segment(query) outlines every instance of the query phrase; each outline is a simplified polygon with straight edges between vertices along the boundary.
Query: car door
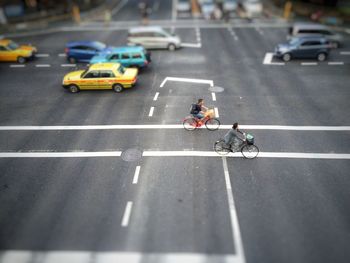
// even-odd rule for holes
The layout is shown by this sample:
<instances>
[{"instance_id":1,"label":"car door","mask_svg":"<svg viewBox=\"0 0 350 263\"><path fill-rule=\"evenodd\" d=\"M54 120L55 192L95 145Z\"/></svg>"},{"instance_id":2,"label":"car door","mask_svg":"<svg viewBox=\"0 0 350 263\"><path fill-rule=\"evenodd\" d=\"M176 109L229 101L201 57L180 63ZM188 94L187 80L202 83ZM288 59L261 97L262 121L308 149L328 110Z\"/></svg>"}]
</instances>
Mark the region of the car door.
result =
<instances>
[{"instance_id":1,"label":"car door","mask_svg":"<svg viewBox=\"0 0 350 263\"><path fill-rule=\"evenodd\" d=\"M169 41L168 36L164 34L161 32L155 32L154 35L155 36L154 39L155 46L158 48L167 48L169 43Z\"/></svg>"},{"instance_id":2,"label":"car door","mask_svg":"<svg viewBox=\"0 0 350 263\"><path fill-rule=\"evenodd\" d=\"M109 57L108 61L114 63L121 63L120 58L120 53L114 53Z\"/></svg>"},{"instance_id":3,"label":"car door","mask_svg":"<svg viewBox=\"0 0 350 263\"><path fill-rule=\"evenodd\" d=\"M310 46L310 41L308 40L304 40L306 41L301 41L298 46L295 50L293 54L294 57L299 58L307 58L309 56L310 52L310 48L313 48L311 47Z\"/></svg>"},{"instance_id":4,"label":"car door","mask_svg":"<svg viewBox=\"0 0 350 263\"><path fill-rule=\"evenodd\" d=\"M99 89L100 72L97 70L92 70L90 71L89 71L85 74L80 82L80 89L85 89L90 90L95 89Z\"/></svg>"},{"instance_id":5,"label":"car door","mask_svg":"<svg viewBox=\"0 0 350 263\"><path fill-rule=\"evenodd\" d=\"M143 66L144 64L144 60L145 62L146 58L143 58L142 54L139 52L135 53L133 53L131 54L131 58L133 62L133 65L139 66Z\"/></svg>"},{"instance_id":6,"label":"car door","mask_svg":"<svg viewBox=\"0 0 350 263\"><path fill-rule=\"evenodd\" d=\"M12 55L11 52L13 52L9 50L4 46L0 46L0 61L10 61L14 59L12 59Z\"/></svg>"},{"instance_id":7,"label":"car door","mask_svg":"<svg viewBox=\"0 0 350 263\"><path fill-rule=\"evenodd\" d=\"M115 82L115 75L112 70L101 70L100 73L100 77L98 81L99 83L99 89L112 89L113 85Z\"/></svg>"},{"instance_id":8,"label":"car door","mask_svg":"<svg viewBox=\"0 0 350 263\"><path fill-rule=\"evenodd\" d=\"M123 66L128 67L132 65L132 63L130 55L128 52L122 52L120 55L120 62Z\"/></svg>"}]
</instances>

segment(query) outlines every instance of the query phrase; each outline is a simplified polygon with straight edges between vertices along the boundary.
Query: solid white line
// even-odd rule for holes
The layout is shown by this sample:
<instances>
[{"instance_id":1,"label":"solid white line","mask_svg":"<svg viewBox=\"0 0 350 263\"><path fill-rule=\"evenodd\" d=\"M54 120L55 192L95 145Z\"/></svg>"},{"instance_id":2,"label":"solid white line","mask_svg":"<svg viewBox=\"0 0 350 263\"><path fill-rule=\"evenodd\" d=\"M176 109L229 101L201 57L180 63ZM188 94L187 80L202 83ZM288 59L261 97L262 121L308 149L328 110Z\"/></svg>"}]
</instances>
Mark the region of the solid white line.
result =
<instances>
[{"instance_id":1,"label":"solid white line","mask_svg":"<svg viewBox=\"0 0 350 263\"><path fill-rule=\"evenodd\" d=\"M302 62L301 65L304 66L315 66L319 64L316 62Z\"/></svg>"},{"instance_id":2,"label":"solid white line","mask_svg":"<svg viewBox=\"0 0 350 263\"><path fill-rule=\"evenodd\" d=\"M350 55L350 51L344 51L339 53L342 55Z\"/></svg>"},{"instance_id":3,"label":"solid white line","mask_svg":"<svg viewBox=\"0 0 350 263\"><path fill-rule=\"evenodd\" d=\"M51 55L47 54L37 54L34 56L39 57L48 57Z\"/></svg>"},{"instance_id":4,"label":"solid white line","mask_svg":"<svg viewBox=\"0 0 350 263\"><path fill-rule=\"evenodd\" d=\"M344 65L344 62L328 62L328 65Z\"/></svg>"},{"instance_id":5,"label":"solid white line","mask_svg":"<svg viewBox=\"0 0 350 263\"><path fill-rule=\"evenodd\" d=\"M128 226L131 213L133 204L131 201L128 201L126 206L125 209L121 224L122 227L126 227Z\"/></svg>"},{"instance_id":6,"label":"solid white line","mask_svg":"<svg viewBox=\"0 0 350 263\"><path fill-rule=\"evenodd\" d=\"M177 9L178 1L176 0L172 0L172 22L175 22L177 18Z\"/></svg>"},{"instance_id":7,"label":"solid white line","mask_svg":"<svg viewBox=\"0 0 350 263\"><path fill-rule=\"evenodd\" d=\"M152 117L153 116L154 108L155 107L151 107L149 113L149 115L147 116Z\"/></svg>"},{"instance_id":8,"label":"solid white line","mask_svg":"<svg viewBox=\"0 0 350 263\"><path fill-rule=\"evenodd\" d=\"M49 64L37 64L36 67L51 67L51 65Z\"/></svg>"},{"instance_id":9,"label":"solid white line","mask_svg":"<svg viewBox=\"0 0 350 263\"><path fill-rule=\"evenodd\" d=\"M61 64L61 67L76 67L76 64Z\"/></svg>"},{"instance_id":10,"label":"solid white line","mask_svg":"<svg viewBox=\"0 0 350 263\"><path fill-rule=\"evenodd\" d=\"M226 189L228 200L229 209L231 222L232 231L232 235L235 251L236 249L236 254L240 261L240 262L244 263L245 262L245 258L242 239L238 220L237 213L233 196L232 187L229 172L228 170L226 157L222 157L223 163L224 173L225 177Z\"/></svg>"},{"instance_id":11,"label":"solid white line","mask_svg":"<svg viewBox=\"0 0 350 263\"><path fill-rule=\"evenodd\" d=\"M22 68L26 66L27 65L10 65L11 68Z\"/></svg>"},{"instance_id":12,"label":"solid white line","mask_svg":"<svg viewBox=\"0 0 350 263\"><path fill-rule=\"evenodd\" d=\"M266 53L263 61L263 64L270 64L272 60L274 54L272 53Z\"/></svg>"},{"instance_id":13,"label":"solid white line","mask_svg":"<svg viewBox=\"0 0 350 263\"><path fill-rule=\"evenodd\" d=\"M183 129L183 124L147 124L145 125L77 125L55 126L0 126L0 131L19 131L40 130L38 131L47 130L121 130L126 129L130 130L147 129ZM240 129L255 130L276 130L299 131L350 131L350 126L300 126L266 125L240 125ZM232 125L220 125L219 129L226 130L231 129Z\"/></svg>"},{"instance_id":14,"label":"solid white line","mask_svg":"<svg viewBox=\"0 0 350 263\"><path fill-rule=\"evenodd\" d=\"M120 157L123 152L117 151L105 151L101 152L0 152L0 158L61 158L82 157L80 158L89 157ZM350 159L350 153L315 153L293 152L260 152L257 158L288 158L311 159ZM212 151L188 151L184 150L178 151L150 151L144 150L141 156L148 157L221 157L216 152ZM226 156L228 157L240 158L243 157L241 153L230 153Z\"/></svg>"},{"instance_id":15,"label":"solid white line","mask_svg":"<svg viewBox=\"0 0 350 263\"><path fill-rule=\"evenodd\" d=\"M190 263L198 263L202 262L211 263L221 262L240 263L236 255L228 254L210 254L188 253L151 253L129 252L121 252L117 251L113 252L79 251L74 250L66 251L63 250L59 251L40 251L18 250L3 250L1 253L1 263L26 263L30 262L53 263L85 263L89 262L94 263L129 263L152 262L163 262L167 263L171 262Z\"/></svg>"},{"instance_id":16,"label":"solid white line","mask_svg":"<svg viewBox=\"0 0 350 263\"><path fill-rule=\"evenodd\" d=\"M0 153L0 158L65 158L84 157L120 157L122 152L118 151L104 151L102 152L4 152Z\"/></svg>"},{"instance_id":17,"label":"solid white line","mask_svg":"<svg viewBox=\"0 0 350 263\"><path fill-rule=\"evenodd\" d=\"M196 48L200 48L202 47L201 43L181 43L181 47L187 47Z\"/></svg>"},{"instance_id":18,"label":"solid white line","mask_svg":"<svg viewBox=\"0 0 350 263\"><path fill-rule=\"evenodd\" d=\"M215 101L216 101L216 95L213 91L211 94L212 94L212 100Z\"/></svg>"},{"instance_id":19,"label":"solid white line","mask_svg":"<svg viewBox=\"0 0 350 263\"><path fill-rule=\"evenodd\" d=\"M137 166L135 170L135 173L133 178L133 182L131 183L136 184L138 183L138 181L140 170L140 166Z\"/></svg>"},{"instance_id":20,"label":"solid white line","mask_svg":"<svg viewBox=\"0 0 350 263\"><path fill-rule=\"evenodd\" d=\"M169 81L185 82L192 83L197 83L208 84L212 87L214 84L212 80L197 79L183 78L170 77L166 77L163 81L160 86L162 88L168 80Z\"/></svg>"},{"instance_id":21,"label":"solid white line","mask_svg":"<svg viewBox=\"0 0 350 263\"><path fill-rule=\"evenodd\" d=\"M216 119L217 118L219 118L219 114L218 109L216 106L214 109Z\"/></svg>"},{"instance_id":22,"label":"solid white line","mask_svg":"<svg viewBox=\"0 0 350 263\"><path fill-rule=\"evenodd\" d=\"M154 95L153 101L157 101L159 94L159 92L156 92L155 97Z\"/></svg>"},{"instance_id":23,"label":"solid white line","mask_svg":"<svg viewBox=\"0 0 350 263\"><path fill-rule=\"evenodd\" d=\"M60 57L66 57L66 54L65 53L61 53L57 55Z\"/></svg>"}]
</instances>

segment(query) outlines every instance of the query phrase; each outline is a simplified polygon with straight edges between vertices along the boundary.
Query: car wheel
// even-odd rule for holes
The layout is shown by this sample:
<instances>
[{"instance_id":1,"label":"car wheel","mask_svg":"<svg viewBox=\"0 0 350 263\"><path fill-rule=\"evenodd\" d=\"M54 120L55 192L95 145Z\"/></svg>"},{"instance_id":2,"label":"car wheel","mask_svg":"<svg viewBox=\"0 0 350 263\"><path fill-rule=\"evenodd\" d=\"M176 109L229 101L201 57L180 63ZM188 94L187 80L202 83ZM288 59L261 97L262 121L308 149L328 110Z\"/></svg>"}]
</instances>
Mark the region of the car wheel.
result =
<instances>
[{"instance_id":1,"label":"car wheel","mask_svg":"<svg viewBox=\"0 0 350 263\"><path fill-rule=\"evenodd\" d=\"M327 57L328 56L324 53L319 53L317 56L318 61L325 61Z\"/></svg>"},{"instance_id":2,"label":"car wheel","mask_svg":"<svg viewBox=\"0 0 350 263\"><path fill-rule=\"evenodd\" d=\"M25 58L20 56L20 57L17 58L18 63L22 64L26 62L26 59Z\"/></svg>"},{"instance_id":3,"label":"car wheel","mask_svg":"<svg viewBox=\"0 0 350 263\"><path fill-rule=\"evenodd\" d=\"M283 60L283 61L287 62L291 60L291 54L287 53L285 54L284 54L282 58Z\"/></svg>"},{"instance_id":4,"label":"car wheel","mask_svg":"<svg viewBox=\"0 0 350 263\"><path fill-rule=\"evenodd\" d=\"M123 87L121 84L116 84L113 86L113 90L117 93L118 93L122 92L124 88Z\"/></svg>"},{"instance_id":5,"label":"car wheel","mask_svg":"<svg viewBox=\"0 0 350 263\"><path fill-rule=\"evenodd\" d=\"M174 44L169 44L168 46L168 50L171 51L175 51L176 47Z\"/></svg>"},{"instance_id":6,"label":"car wheel","mask_svg":"<svg viewBox=\"0 0 350 263\"><path fill-rule=\"evenodd\" d=\"M78 86L74 85L70 85L68 88L71 93L78 93L80 90Z\"/></svg>"},{"instance_id":7,"label":"car wheel","mask_svg":"<svg viewBox=\"0 0 350 263\"><path fill-rule=\"evenodd\" d=\"M71 64L75 64L77 62L75 58L71 57L69 57L68 60Z\"/></svg>"}]
</instances>

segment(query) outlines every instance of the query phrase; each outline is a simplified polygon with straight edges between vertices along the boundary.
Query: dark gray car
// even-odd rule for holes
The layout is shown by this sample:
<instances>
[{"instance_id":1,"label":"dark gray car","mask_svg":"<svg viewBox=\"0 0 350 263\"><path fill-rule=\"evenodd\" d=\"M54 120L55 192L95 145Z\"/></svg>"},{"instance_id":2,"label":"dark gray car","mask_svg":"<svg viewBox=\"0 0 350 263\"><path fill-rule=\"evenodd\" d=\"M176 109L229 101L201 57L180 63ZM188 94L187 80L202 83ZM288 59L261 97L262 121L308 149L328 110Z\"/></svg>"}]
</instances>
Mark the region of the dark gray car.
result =
<instances>
[{"instance_id":1,"label":"dark gray car","mask_svg":"<svg viewBox=\"0 0 350 263\"><path fill-rule=\"evenodd\" d=\"M327 39L323 37L304 37L302 38L295 38L291 39L288 43L284 44L279 44L275 49L274 55L279 58L283 59L285 61L289 61L293 58L315 58L319 61L323 61L326 60L329 54L331 45Z\"/></svg>"}]
</instances>

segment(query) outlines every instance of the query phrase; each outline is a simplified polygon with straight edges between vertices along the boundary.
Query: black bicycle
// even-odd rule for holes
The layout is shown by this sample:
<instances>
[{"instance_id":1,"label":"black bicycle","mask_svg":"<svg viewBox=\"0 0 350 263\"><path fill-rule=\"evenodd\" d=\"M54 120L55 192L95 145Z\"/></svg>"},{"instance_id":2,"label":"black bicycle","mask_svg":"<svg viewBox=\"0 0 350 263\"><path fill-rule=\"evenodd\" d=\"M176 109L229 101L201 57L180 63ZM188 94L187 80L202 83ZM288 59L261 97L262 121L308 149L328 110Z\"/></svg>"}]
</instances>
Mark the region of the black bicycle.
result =
<instances>
[{"instance_id":1,"label":"black bicycle","mask_svg":"<svg viewBox=\"0 0 350 263\"><path fill-rule=\"evenodd\" d=\"M257 157L259 153L259 149L254 143L254 139L253 135L249 134L247 134L245 139L241 144L236 146L237 145L230 144L232 145L227 145L224 140L225 139L221 139L215 142L214 147L215 152L216 152L220 155L226 155L231 152L236 152L240 151L244 157L248 159L252 159Z\"/></svg>"}]
</instances>

